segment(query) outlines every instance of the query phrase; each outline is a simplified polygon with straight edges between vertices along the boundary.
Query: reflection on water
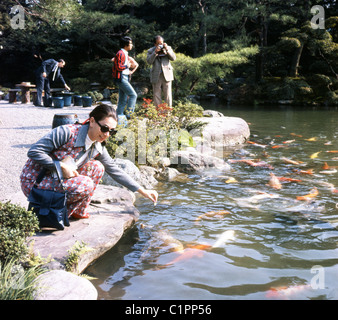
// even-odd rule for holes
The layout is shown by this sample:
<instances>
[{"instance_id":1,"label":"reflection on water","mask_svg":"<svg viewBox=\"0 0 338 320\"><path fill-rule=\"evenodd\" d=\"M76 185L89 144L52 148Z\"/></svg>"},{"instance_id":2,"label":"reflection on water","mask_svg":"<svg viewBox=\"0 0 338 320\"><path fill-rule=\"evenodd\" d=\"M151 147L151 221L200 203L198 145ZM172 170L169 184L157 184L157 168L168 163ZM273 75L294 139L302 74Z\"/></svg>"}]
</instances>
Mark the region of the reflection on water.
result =
<instances>
[{"instance_id":1,"label":"reflection on water","mask_svg":"<svg viewBox=\"0 0 338 320\"><path fill-rule=\"evenodd\" d=\"M191 175L186 182L168 182L157 186L161 197L156 207L141 199L137 201L141 216L135 228L126 235L117 246L86 270L87 274L97 277L93 282L98 290L100 299L337 299L338 248L337 179L338 154L331 151L338 151L338 113L334 110L297 109L293 108L270 108L242 109L222 108L223 115L241 117L250 124L251 142L237 148L228 160L232 170L224 172L213 170ZM280 179L281 188L273 188L273 184L269 184L271 172ZM265 161L271 166L254 166L244 160ZM307 196L309 200L296 200L300 196ZM319 194L311 196L314 186Z\"/></svg>"}]
</instances>

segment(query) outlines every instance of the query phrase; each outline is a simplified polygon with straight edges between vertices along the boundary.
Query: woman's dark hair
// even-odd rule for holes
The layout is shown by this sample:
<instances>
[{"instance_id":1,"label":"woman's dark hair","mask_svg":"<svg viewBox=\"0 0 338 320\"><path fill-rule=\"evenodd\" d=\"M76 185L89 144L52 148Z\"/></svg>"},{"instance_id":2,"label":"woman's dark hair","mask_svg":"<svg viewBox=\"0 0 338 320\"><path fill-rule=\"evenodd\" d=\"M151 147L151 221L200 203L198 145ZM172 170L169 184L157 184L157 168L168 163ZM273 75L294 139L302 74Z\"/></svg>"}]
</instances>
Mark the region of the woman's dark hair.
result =
<instances>
[{"instance_id":1,"label":"woman's dark hair","mask_svg":"<svg viewBox=\"0 0 338 320\"><path fill-rule=\"evenodd\" d=\"M130 41L132 41L132 39L130 37L126 36L124 38L123 36L120 40L120 45L123 49L124 47L129 45Z\"/></svg>"},{"instance_id":2,"label":"woman's dark hair","mask_svg":"<svg viewBox=\"0 0 338 320\"><path fill-rule=\"evenodd\" d=\"M107 117L112 117L116 122L117 120L117 115L116 111L113 106L106 104L100 104L94 109L93 109L89 115L91 117L95 117L93 118L97 121L99 121Z\"/></svg>"}]
</instances>

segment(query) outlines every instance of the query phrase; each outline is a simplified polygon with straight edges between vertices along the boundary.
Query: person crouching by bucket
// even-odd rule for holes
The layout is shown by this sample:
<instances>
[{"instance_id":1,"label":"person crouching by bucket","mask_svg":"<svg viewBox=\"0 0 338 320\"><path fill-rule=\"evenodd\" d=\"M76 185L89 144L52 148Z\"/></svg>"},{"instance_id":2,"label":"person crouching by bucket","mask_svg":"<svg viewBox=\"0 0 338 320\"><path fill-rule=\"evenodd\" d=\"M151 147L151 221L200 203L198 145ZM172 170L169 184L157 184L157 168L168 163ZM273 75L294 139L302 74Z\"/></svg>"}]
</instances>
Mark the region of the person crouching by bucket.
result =
<instances>
[{"instance_id":1,"label":"person crouching by bucket","mask_svg":"<svg viewBox=\"0 0 338 320\"><path fill-rule=\"evenodd\" d=\"M29 158L24 166L20 176L21 183L21 187L25 195L28 197L38 175L43 168L47 168L48 172L39 185L39 188L46 189L53 189L53 173L55 170L53 159L61 161L61 167L64 178L63 185L67 193L67 208L69 217L80 218L89 218L88 208L95 189L102 177L105 171L116 181L133 192L137 191L144 197L149 199L155 203L157 202L158 194L155 190L147 190L142 187L131 177L124 171L118 167L108 153L105 147L105 143L109 136L115 133L115 129L117 125L117 117L115 109L111 105L101 104L91 111L89 118L82 124L71 124L59 126L55 128L30 147L28 154ZM54 189L62 192L61 183Z\"/></svg>"}]
</instances>

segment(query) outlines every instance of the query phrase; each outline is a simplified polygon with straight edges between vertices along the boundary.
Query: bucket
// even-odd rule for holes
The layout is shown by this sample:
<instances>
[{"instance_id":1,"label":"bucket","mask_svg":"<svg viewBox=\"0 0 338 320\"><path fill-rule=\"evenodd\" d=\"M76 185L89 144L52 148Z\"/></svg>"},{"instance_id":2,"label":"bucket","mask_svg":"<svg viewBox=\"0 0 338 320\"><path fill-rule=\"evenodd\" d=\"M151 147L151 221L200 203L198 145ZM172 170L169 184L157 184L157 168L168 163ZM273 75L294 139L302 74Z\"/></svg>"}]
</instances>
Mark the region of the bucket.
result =
<instances>
[{"instance_id":1,"label":"bucket","mask_svg":"<svg viewBox=\"0 0 338 320\"><path fill-rule=\"evenodd\" d=\"M82 106L82 96L78 95L75 95L73 96L74 100L74 106Z\"/></svg>"},{"instance_id":2,"label":"bucket","mask_svg":"<svg viewBox=\"0 0 338 320\"><path fill-rule=\"evenodd\" d=\"M52 97L43 97L43 103L44 107L51 107L53 106L53 102Z\"/></svg>"},{"instance_id":3,"label":"bucket","mask_svg":"<svg viewBox=\"0 0 338 320\"><path fill-rule=\"evenodd\" d=\"M63 108L64 106L64 102L63 97L53 97L52 100L53 98L53 103L55 108Z\"/></svg>"},{"instance_id":4,"label":"bucket","mask_svg":"<svg viewBox=\"0 0 338 320\"><path fill-rule=\"evenodd\" d=\"M72 100L72 93L64 92L63 94L64 106L71 106Z\"/></svg>"},{"instance_id":5,"label":"bucket","mask_svg":"<svg viewBox=\"0 0 338 320\"><path fill-rule=\"evenodd\" d=\"M76 123L78 120L78 116L75 114L55 114L53 119L52 128L53 128L57 127L61 125L72 124Z\"/></svg>"},{"instance_id":6,"label":"bucket","mask_svg":"<svg viewBox=\"0 0 338 320\"><path fill-rule=\"evenodd\" d=\"M92 98L89 96L82 96L82 99L83 107L91 107L92 103Z\"/></svg>"}]
</instances>

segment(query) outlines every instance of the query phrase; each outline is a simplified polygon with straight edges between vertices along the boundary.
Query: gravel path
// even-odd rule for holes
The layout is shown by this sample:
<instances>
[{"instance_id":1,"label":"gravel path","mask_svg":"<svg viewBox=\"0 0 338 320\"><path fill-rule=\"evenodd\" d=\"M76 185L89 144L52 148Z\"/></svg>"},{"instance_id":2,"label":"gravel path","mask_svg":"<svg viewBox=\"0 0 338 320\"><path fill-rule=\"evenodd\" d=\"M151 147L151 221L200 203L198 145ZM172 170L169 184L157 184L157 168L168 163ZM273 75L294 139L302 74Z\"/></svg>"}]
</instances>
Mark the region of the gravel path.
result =
<instances>
[{"instance_id":1,"label":"gravel path","mask_svg":"<svg viewBox=\"0 0 338 320\"><path fill-rule=\"evenodd\" d=\"M94 107L87 108L79 107L65 107L61 109L53 108L36 107L31 104L20 104L22 103L11 104L4 100L0 100L0 139L1 143L0 162L0 201L4 202L9 200L14 203L27 207L28 203L24 195L21 190L19 177L22 169L27 159L27 152L30 146L44 135L48 133L52 128L53 119L55 114L77 114L79 121L83 121L88 118L89 113Z\"/></svg>"}]
</instances>

